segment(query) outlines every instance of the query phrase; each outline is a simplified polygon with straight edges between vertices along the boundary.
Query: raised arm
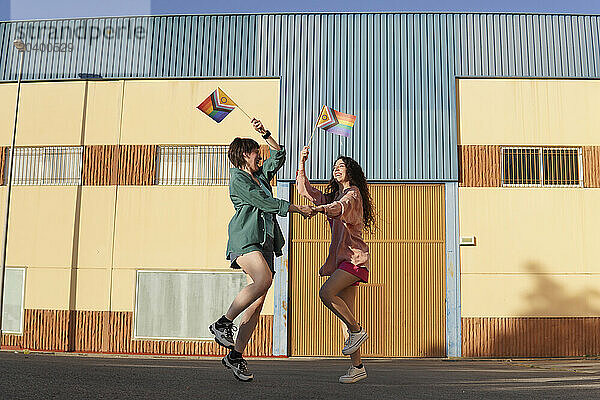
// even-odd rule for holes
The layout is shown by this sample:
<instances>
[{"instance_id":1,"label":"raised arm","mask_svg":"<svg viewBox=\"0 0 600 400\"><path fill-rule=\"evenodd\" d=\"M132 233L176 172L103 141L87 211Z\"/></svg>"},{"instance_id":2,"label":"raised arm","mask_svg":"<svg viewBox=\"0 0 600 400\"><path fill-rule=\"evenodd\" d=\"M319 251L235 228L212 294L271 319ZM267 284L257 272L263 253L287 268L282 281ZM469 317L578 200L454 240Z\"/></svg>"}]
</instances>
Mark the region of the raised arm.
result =
<instances>
[{"instance_id":1,"label":"raised arm","mask_svg":"<svg viewBox=\"0 0 600 400\"><path fill-rule=\"evenodd\" d=\"M305 163L308 157L309 153L309 147L305 146L302 151L300 155L299 165L296 178L296 182L298 193L302 196L310 201L316 205L326 204L326 199L322 192L311 185L306 175L305 168Z\"/></svg>"},{"instance_id":2,"label":"raised arm","mask_svg":"<svg viewBox=\"0 0 600 400\"><path fill-rule=\"evenodd\" d=\"M277 172L284 164L286 157L286 153L284 148L278 144L269 131L265 128L260 120L253 118L251 122L255 130L263 136L270 148L270 157L265 160L261 168L268 181L271 181Z\"/></svg>"}]
</instances>

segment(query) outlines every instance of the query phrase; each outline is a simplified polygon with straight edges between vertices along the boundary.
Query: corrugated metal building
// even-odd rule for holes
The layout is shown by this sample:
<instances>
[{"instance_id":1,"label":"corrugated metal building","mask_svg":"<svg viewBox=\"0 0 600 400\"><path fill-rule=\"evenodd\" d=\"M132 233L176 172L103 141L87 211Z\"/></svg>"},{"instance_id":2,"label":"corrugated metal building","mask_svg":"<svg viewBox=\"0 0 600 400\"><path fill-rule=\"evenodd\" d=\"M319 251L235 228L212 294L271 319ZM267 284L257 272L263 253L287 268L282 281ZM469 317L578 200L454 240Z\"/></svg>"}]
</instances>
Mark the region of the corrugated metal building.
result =
<instances>
[{"instance_id":1,"label":"corrugated metal building","mask_svg":"<svg viewBox=\"0 0 600 400\"><path fill-rule=\"evenodd\" d=\"M58 342L61 349L203 353L217 351L202 341L183 342L175 339L198 339L183 332L154 334L151 325L139 326L150 334L132 334L133 316L146 289L158 290L161 280L147 271L226 268L225 264L191 253L188 258L174 256L179 247L158 248L154 262L138 253L119 256L119 243L132 240L136 231L130 227L155 217L156 209L149 208L139 219L118 220L139 203L169 199L176 206L184 194L166 189L157 195L161 155L169 153L168 145L223 146L231 139L231 129L244 129L241 118L227 128L206 127L201 121L173 125L166 112L180 112L187 102L201 101L211 86L226 85L249 104L248 111L259 114L274 126L288 150L288 162L278 176L277 195L297 199L293 186L299 151L310 135L312 125L322 104L359 116L350 139L317 133L310 162L310 179L328 180L331 164L340 153L352 156L366 169L379 209L381 231L368 238L375 264L373 282L361 287L361 298L378 307L360 312L372 332L398 332L387 343L373 338L366 348L367 354L380 356L598 355L600 344L591 333L582 334L578 346L564 350L560 337L550 346L553 326L575 333L580 325L592 333L600 315L593 306L595 295L581 279L595 278L600 268L589 254L593 254L589 231L575 217L583 208L592 220L596 215L584 205L598 194L598 139L592 134L596 121L593 111L580 115L576 123L568 118L577 110L593 107L600 75L600 20L598 16L440 13L258 14L258 15L166 16L11 22L0 23L0 77L6 110L9 110L17 74L17 54L11 40L22 35L27 43L73 44L62 50L27 52L24 95L29 85L32 102L21 112L28 146L81 146L82 180L72 194L75 211L83 193L99 185L109 186L106 198L113 198L112 228L102 234L112 245L109 258L96 261L107 273L108 300L86 308L70 298L45 306L44 299L26 299L33 275L61 265L66 287L77 293L77 270L83 269L77 262L23 260L10 265L28 270L23 273L25 329L4 339L7 344L42 349L44 333L31 328L32 320L59 309L47 318L62 322L67 332ZM318 304L316 276L301 263L317 265L327 248L324 221L282 220L289 244L276 274L272 315L261 320L261 334L273 347L252 350L256 355L337 355L338 344L310 340L329 327L333 319ZM500 256L516 248L509 238L528 225L532 236L544 228L531 221L507 218L508 213L529 215L526 206L532 198L542 204L568 204L572 213L552 229L560 233L566 223L581 237L564 254L586 254L571 265L535 266L535 255L550 253L566 241L560 234L530 242L511 260ZM547 185L540 176L546 147L580 150L576 184ZM27 121L45 116L60 130L59 114L32 117L44 103L32 99L78 98L73 110L90 110L73 123L73 134L48 132L47 136L36 133L43 123ZM539 164L538 181L506 181L504 173L516 161L507 148L514 147ZM520 306L556 285L567 287L571 306L556 312L552 298L544 309L518 306L505 299L518 297ZM113 308L120 286L126 281L134 297ZM468 263L459 262L459 235L477 237L460 252ZM148 229L170 231L170 214ZM216 188L204 201L221 201L227 197ZM81 74L100 74L102 81L82 82ZM490 297L499 281L510 290ZM2 145L7 145L12 123L7 122ZM100 326L85 334L72 327ZM202 138L182 131L203 128ZM317 317L318 324L303 326L307 317ZM122 337L115 339L108 333L117 326ZM274 101L259 100L257 94L268 94ZM550 281L522 283L540 276ZM577 199L561 200L551 196L576 196ZM549 206L542 218L556 215ZM508 266L497 265L489 260L504 260ZM493 204L496 217L485 211ZM105 124L117 134L105 134ZM534 156L531 148L538 148L541 156ZM117 272L120 263L130 270ZM159 103L178 104L170 109ZM142 253L146 242L137 244ZM507 203L513 208L500 212Z\"/></svg>"}]
</instances>

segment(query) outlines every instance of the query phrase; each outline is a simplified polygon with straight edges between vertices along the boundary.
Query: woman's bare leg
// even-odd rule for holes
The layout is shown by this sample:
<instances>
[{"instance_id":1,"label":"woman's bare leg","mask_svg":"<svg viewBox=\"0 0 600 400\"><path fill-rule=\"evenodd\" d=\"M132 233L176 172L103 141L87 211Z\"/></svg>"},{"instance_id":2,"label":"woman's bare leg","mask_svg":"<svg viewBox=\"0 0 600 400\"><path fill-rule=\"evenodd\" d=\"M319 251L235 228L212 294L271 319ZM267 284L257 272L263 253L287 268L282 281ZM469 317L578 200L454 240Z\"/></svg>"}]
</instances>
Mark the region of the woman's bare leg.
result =
<instances>
[{"instance_id":1,"label":"woman's bare leg","mask_svg":"<svg viewBox=\"0 0 600 400\"><path fill-rule=\"evenodd\" d=\"M357 277L343 270L337 269L327 280L320 289L319 295L324 305L332 311L347 327L351 332L358 332L360 327L355 318L354 314L343 299L338 296L340 292L359 280Z\"/></svg>"},{"instance_id":2,"label":"woman's bare leg","mask_svg":"<svg viewBox=\"0 0 600 400\"><path fill-rule=\"evenodd\" d=\"M249 341L253 334L259 319L260 315L266 296L266 294L259 298L246 309L243 315L239 326L238 333L235 344L235 350L241 353L243 353Z\"/></svg>"},{"instance_id":3,"label":"woman's bare leg","mask_svg":"<svg viewBox=\"0 0 600 400\"><path fill-rule=\"evenodd\" d=\"M356 295L358 287L356 286L350 286L340 291L338 295L346 304L351 313L355 316L355 309ZM359 366L362 362L360 348L358 350L350 355L352 362L353 366ZM343 321L341 325L345 341L348 339L348 335L345 324L344 325Z\"/></svg>"},{"instance_id":4,"label":"woman's bare leg","mask_svg":"<svg viewBox=\"0 0 600 400\"><path fill-rule=\"evenodd\" d=\"M240 314L254 303L260 298L266 294L272 283L272 273L268 265L260 251L253 251L237 258L238 265L249 275L253 282L241 290L235 298L225 316L228 320L232 321Z\"/></svg>"}]
</instances>

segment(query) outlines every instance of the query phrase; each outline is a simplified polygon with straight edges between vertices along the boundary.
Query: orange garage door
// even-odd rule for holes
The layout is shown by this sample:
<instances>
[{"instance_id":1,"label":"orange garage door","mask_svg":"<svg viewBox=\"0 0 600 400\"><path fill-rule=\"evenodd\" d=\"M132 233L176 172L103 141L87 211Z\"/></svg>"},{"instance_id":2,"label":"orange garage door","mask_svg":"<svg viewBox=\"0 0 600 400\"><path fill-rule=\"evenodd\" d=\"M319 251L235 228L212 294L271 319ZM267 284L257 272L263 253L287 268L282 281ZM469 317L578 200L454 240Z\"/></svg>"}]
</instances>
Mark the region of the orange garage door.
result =
<instances>
[{"instance_id":1,"label":"orange garage door","mask_svg":"<svg viewBox=\"0 0 600 400\"><path fill-rule=\"evenodd\" d=\"M370 189L376 206L378 229L375 233L364 235L371 252L370 282L359 287L357 303L358 320L369 333L370 338L362 347L364 356L401 357L445 356L445 260L444 187L440 184L371 184ZM292 240L290 252L290 351L292 356L340 356L343 340L340 322L319 302L318 291L325 278L318 278L318 270L326 257L330 238L329 227L322 214L306 222L295 213L292 222ZM307 204L294 189L293 203Z\"/></svg>"}]
</instances>

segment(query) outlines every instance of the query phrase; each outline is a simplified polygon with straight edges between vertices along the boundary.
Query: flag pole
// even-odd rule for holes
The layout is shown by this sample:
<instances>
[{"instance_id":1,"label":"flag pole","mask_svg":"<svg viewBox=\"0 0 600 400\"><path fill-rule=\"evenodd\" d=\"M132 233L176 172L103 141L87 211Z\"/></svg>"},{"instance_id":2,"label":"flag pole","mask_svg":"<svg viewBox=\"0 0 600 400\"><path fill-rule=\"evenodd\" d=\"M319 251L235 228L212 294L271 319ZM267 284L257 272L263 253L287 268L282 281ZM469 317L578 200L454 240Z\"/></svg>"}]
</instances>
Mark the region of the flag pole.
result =
<instances>
[{"instance_id":1,"label":"flag pole","mask_svg":"<svg viewBox=\"0 0 600 400\"><path fill-rule=\"evenodd\" d=\"M235 103L232 99L233 104L238 108L251 120L253 119L243 110L239 104ZM218 90L222 92L225 96L230 97L219 87L217 87Z\"/></svg>"},{"instance_id":2,"label":"flag pole","mask_svg":"<svg viewBox=\"0 0 600 400\"><path fill-rule=\"evenodd\" d=\"M310 145L312 141L313 136L317 128L316 129L316 124L315 127L314 127L312 132L308 143L307 146L311 146Z\"/></svg>"},{"instance_id":3,"label":"flag pole","mask_svg":"<svg viewBox=\"0 0 600 400\"><path fill-rule=\"evenodd\" d=\"M252 119L240 106L236 104L237 108L238 107L251 121Z\"/></svg>"},{"instance_id":4,"label":"flag pole","mask_svg":"<svg viewBox=\"0 0 600 400\"><path fill-rule=\"evenodd\" d=\"M317 124L319 121L321 114L320 112L317 118L317 122L316 120L313 126L313 128L308 144L305 146L310 146L310 145L312 141L313 136L315 132L318 128L317 129Z\"/></svg>"}]
</instances>

